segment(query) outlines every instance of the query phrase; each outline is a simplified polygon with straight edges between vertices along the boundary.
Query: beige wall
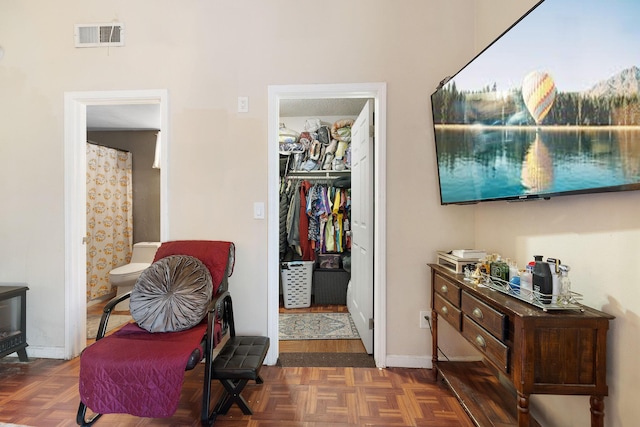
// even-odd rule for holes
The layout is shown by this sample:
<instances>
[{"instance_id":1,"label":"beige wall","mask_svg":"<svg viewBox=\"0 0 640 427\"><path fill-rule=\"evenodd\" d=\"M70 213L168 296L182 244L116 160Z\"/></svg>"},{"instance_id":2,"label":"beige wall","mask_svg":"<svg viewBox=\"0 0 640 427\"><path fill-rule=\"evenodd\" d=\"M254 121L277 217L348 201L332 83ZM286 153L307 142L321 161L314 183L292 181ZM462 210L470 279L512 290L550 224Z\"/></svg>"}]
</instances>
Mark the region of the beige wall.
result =
<instances>
[{"instance_id":1,"label":"beige wall","mask_svg":"<svg viewBox=\"0 0 640 427\"><path fill-rule=\"evenodd\" d=\"M608 335L608 371L609 397L605 399L605 426L633 426L640 417L640 408L634 401L640 390L640 374L637 368L637 356L640 351L640 322L638 316L640 309L640 294L635 271L640 262L640 217L637 213L640 202L640 192L632 192L560 197L545 201L518 203L495 202L478 205L476 209L475 245L518 260L519 266L530 260L534 254L556 257L571 266L572 285L574 290L584 295L584 303L617 317L611 323ZM508 0L479 1L476 17L477 48L482 49L531 6L536 1L516 2ZM533 399L533 409L545 426L589 426L589 397L573 397L541 396Z\"/></svg>"},{"instance_id":2,"label":"beige wall","mask_svg":"<svg viewBox=\"0 0 640 427\"><path fill-rule=\"evenodd\" d=\"M576 287L587 295L587 302L618 316L611 331L610 382L612 398L607 399L607 424L620 425L637 411L628 401L638 382L630 357L637 349L637 299L628 267L638 261L636 215L632 214L640 193L562 198L534 205L439 206L429 96L442 78L457 71L482 47L508 26L532 3L507 0L406 0L400 4L382 0L303 2L292 0L185 1L151 0L97 2L84 0L44 1L4 0L0 5L0 44L6 52L0 63L0 138L0 196L3 200L0 227L0 281L28 282L28 350L33 355L57 354L64 345L65 316L64 143L64 92L73 91L168 89L169 98L169 141L168 178L170 239L232 239L237 245L236 269L231 279L238 331L266 333L267 221L253 220L253 201L267 201L267 85L275 84L387 82L387 121L387 355L410 364L431 359L429 331L418 328L418 312L430 307L427 262L434 261L436 249L480 245L509 254L523 262L532 247L557 256L574 266ZM109 49L74 49L73 24L118 20L126 25L126 47ZM559 425L583 425L583 412L565 411L558 400L542 399L535 406L558 414ZM469 346L443 331L443 347L449 355L469 355ZM499 240L488 234L486 224L512 223ZM237 96L249 96L250 113L236 114ZM604 257L616 269L595 268L596 261ZM584 398L568 399L581 411L588 405Z\"/></svg>"},{"instance_id":3,"label":"beige wall","mask_svg":"<svg viewBox=\"0 0 640 427\"><path fill-rule=\"evenodd\" d=\"M233 281L239 331L266 333L267 222L253 219L253 202L267 200L267 86L275 84L387 82L387 133L387 231L388 331L386 354L429 362L430 340L426 330L419 329L419 311L429 307L426 263L438 248L463 245L472 240L473 212L463 208L443 209L438 202L433 143L431 139L429 96L443 77L461 66L473 52L473 15L466 0L406 1L402 8L387 0L311 3L288 0L219 2L150 0L101 2L71 1L53 3L42 1L4 1L0 7L0 41L6 54L0 62L0 116L8 118L0 128L1 196L6 203L0 230L0 281L23 281L29 284L28 338L32 354L57 354L64 345L65 316L64 143L64 93L84 91L167 89L169 102L169 135L168 182L170 239L231 239L237 244L237 261ZM126 25L126 47L106 49L77 49L73 47L73 24L119 20ZM249 96L250 113L237 114L237 96Z\"/></svg>"}]
</instances>

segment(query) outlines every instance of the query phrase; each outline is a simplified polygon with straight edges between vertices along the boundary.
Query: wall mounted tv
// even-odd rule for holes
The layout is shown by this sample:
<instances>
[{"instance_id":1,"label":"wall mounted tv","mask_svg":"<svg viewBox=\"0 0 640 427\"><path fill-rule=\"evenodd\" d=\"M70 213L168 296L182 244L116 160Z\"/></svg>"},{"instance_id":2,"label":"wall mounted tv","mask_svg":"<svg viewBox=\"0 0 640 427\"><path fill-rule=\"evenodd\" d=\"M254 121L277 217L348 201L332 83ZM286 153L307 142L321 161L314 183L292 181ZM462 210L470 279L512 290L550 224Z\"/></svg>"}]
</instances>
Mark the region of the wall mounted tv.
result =
<instances>
[{"instance_id":1,"label":"wall mounted tv","mask_svg":"<svg viewBox=\"0 0 640 427\"><path fill-rule=\"evenodd\" d=\"M431 96L441 204L459 204L498 200L521 200L547 198L560 195L640 189L640 4L638 0L543 0L453 76L445 79Z\"/></svg>"}]
</instances>

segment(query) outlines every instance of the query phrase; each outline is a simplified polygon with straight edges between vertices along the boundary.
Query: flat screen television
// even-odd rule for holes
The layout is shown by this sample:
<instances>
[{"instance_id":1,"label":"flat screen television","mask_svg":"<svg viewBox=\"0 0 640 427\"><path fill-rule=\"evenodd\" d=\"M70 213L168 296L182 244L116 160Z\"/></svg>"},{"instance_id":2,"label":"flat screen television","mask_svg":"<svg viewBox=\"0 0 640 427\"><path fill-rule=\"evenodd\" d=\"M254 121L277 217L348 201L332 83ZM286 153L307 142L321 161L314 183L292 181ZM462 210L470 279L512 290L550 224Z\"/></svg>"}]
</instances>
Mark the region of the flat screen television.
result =
<instances>
[{"instance_id":1,"label":"flat screen television","mask_svg":"<svg viewBox=\"0 0 640 427\"><path fill-rule=\"evenodd\" d=\"M544 199L560 195L640 189L640 41L640 0L542 0L456 74L443 80L431 97L441 204L476 203L482 201Z\"/></svg>"}]
</instances>

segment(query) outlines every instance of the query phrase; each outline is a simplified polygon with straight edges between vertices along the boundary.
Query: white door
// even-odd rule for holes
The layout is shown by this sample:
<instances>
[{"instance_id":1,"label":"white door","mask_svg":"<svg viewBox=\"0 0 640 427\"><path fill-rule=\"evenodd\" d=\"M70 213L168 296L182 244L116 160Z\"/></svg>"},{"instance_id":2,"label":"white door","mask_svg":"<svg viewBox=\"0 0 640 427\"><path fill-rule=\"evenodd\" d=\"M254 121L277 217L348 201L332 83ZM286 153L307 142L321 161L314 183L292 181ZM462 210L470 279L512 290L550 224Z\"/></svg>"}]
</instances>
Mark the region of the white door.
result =
<instances>
[{"instance_id":1,"label":"white door","mask_svg":"<svg viewBox=\"0 0 640 427\"><path fill-rule=\"evenodd\" d=\"M373 354L373 297L374 293L373 278L373 194L373 132L371 128L373 121L373 110L371 101L367 101L363 109L352 127L351 151L351 199L352 208L351 212L352 230L351 255L352 259L350 289L348 307L366 350L368 354Z\"/></svg>"}]
</instances>

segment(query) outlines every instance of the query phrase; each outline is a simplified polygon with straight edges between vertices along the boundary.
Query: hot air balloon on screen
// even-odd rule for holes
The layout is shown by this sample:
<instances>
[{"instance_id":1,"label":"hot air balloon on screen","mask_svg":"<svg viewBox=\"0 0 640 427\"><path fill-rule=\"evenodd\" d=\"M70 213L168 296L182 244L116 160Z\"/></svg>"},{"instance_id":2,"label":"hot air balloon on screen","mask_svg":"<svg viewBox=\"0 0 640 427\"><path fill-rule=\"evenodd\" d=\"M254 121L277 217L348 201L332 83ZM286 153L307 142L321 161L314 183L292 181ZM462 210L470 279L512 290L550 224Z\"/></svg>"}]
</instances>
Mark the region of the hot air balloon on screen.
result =
<instances>
[{"instance_id":1,"label":"hot air balloon on screen","mask_svg":"<svg viewBox=\"0 0 640 427\"><path fill-rule=\"evenodd\" d=\"M535 141L530 146L525 156L522 167L521 176L522 184L530 192L540 192L549 189L553 183L554 177L553 163L548 149L544 143L539 133L536 133Z\"/></svg>"},{"instance_id":2,"label":"hot air balloon on screen","mask_svg":"<svg viewBox=\"0 0 640 427\"><path fill-rule=\"evenodd\" d=\"M524 102L527 108L537 125L540 125L550 110L555 100L556 90L555 84L552 78L548 73L540 71L533 71L524 78L522 86L522 93Z\"/></svg>"}]
</instances>

